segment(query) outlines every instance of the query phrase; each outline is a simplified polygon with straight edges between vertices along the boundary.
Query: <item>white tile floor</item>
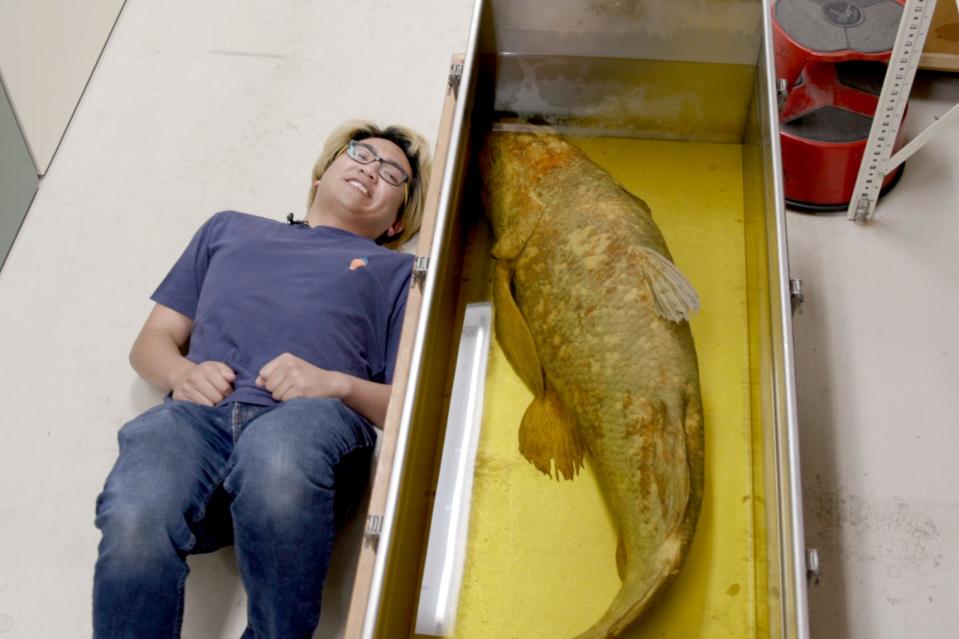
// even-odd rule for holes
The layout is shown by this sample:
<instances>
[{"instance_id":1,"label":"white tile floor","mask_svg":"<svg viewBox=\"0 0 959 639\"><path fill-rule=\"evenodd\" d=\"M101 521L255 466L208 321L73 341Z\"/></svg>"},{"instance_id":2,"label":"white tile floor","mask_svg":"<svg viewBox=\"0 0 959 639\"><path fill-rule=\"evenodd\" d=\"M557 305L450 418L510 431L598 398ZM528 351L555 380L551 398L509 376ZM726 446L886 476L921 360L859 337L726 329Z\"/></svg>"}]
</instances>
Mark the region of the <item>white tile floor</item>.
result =
<instances>
[{"instance_id":1,"label":"white tile floor","mask_svg":"<svg viewBox=\"0 0 959 639\"><path fill-rule=\"evenodd\" d=\"M326 134L343 120L355 116L408 124L434 139L452 54L465 49L473 0L422 0L415 3L366 0L320 1L127 0L114 32L0 276L0 395L3 441L0 448L0 635L6 639L80 638L90 634L91 580L99 534L93 525L94 501L116 456L116 431L123 422L156 403L160 396L137 378L126 363L128 350L152 303L147 299L197 227L216 210L231 208L283 219L288 211L304 212L311 168ZM228 554L221 553L197 559L188 588L184 638L238 637L245 618L240 586Z\"/></svg>"},{"instance_id":2,"label":"white tile floor","mask_svg":"<svg viewBox=\"0 0 959 639\"><path fill-rule=\"evenodd\" d=\"M879 203L873 223L863 227L847 221L843 214L814 216L788 213L789 249L792 275L803 279L806 302L794 319L807 545L820 548L823 562L823 582L809 590L813 638L956 637L959 615L959 503L954 489L959 473L954 454L959 450L959 263L959 123L908 161L900 184ZM959 100L959 76L940 75L917 78L906 127L910 138Z\"/></svg>"},{"instance_id":3,"label":"white tile floor","mask_svg":"<svg viewBox=\"0 0 959 639\"><path fill-rule=\"evenodd\" d=\"M449 55L464 48L472 0L400 2L206 2L129 0L99 66L0 277L0 397L4 442L0 452L0 636L19 639L89 636L90 579L98 535L92 524L93 501L116 454L114 434L121 423L159 399L126 365L126 352L150 305L147 297L198 224L219 208L234 208L275 216L302 209L309 169L325 133L348 116L407 122L431 137L436 133ZM876 222L862 229L836 216L788 215L792 272L805 283L806 303L795 322L808 543L823 552L823 582L810 590L814 638L948 637L959 627L959 504L951 487L958 481L959 419L959 260L953 247L959 237L959 129L958 125L910 161L900 185L879 205ZM242 625L242 596L227 554L194 561L184 637L236 637ZM946 77L918 87L910 128L959 100L959 79Z\"/></svg>"}]
</instances>

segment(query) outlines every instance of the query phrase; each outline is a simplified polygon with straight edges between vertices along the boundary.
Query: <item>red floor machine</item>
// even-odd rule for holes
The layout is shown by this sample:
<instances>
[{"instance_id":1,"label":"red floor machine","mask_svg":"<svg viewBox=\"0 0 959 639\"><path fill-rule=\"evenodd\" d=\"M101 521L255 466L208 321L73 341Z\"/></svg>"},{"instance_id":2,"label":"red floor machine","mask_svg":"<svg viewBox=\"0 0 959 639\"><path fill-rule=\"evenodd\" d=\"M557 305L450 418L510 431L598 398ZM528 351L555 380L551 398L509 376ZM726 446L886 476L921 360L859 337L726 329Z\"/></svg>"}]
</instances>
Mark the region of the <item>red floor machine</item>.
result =
<instances>
[{"instance_id":1,"label":"red floor machine","mask_svg":"<svg viewBox=\"0 0 959 639\"><path fill-rule=\"evenodd\" d=\"M849 205L882 87L888 60L894 45L905 0L775 0L772 10L777 78L785 81L786 96L780 112L780 122L785 198L790 207L812 212L845 210ZM883 194L892 188L901 176L902 165L883 180ZM902 146L902 126L893 151Z\"/></svg>"}]
</instances>

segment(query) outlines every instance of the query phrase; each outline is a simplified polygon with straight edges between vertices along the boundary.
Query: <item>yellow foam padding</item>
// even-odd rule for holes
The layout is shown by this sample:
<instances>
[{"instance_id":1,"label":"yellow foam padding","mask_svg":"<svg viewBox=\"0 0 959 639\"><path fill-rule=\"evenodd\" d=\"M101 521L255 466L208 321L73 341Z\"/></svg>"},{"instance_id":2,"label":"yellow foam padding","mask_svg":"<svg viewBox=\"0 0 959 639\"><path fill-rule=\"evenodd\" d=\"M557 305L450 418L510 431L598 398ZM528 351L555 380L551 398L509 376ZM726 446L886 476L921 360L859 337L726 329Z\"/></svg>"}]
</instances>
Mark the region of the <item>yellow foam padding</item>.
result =
<instances>
[{"instance_id":1,"label":"yellow foam padding","mask_svg":"<svg viewBox=\"0 0 959 639\"><path fill-rule=\"evenodd\" d=\"M660 604L626 636L633 638L757 637L757 598L765 598L756 583L752 434L750 428L741 149L740 145L593 138L571 140L650 206L677 263L699 292L703 308L690 322L699 358L706 430L706 487L698 529L684 568ZM476 467L466 565L455 634L458 639L521 638L559 639L575 636L600 618L620 586L615 561L616 539L613 526L590 465L573 482L547 479L518 453L517 427L531 397L494 342L489 365L483 424Z\"/></svg>"}]
</instances>

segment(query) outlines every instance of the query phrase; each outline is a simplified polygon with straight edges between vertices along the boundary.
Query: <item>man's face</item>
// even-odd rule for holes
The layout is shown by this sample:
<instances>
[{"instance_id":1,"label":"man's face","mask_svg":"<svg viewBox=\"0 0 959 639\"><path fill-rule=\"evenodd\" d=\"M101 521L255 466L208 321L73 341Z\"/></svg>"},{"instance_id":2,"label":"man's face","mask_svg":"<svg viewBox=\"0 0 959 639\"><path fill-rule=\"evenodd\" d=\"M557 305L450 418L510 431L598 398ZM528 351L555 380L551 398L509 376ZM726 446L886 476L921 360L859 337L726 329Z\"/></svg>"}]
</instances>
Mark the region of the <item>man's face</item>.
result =
<instances>
[{"instance_id":1,"label":"man's face","mask_svg":"<svg viewBox=\"0 0 959 639\"><path fill-rule=\"evenodd\" d=\"M337 208L349 214L349 223L358 233L374 239L386 232L392 236L402 231L402 223L396 221L396 216L404 200L405 186L390 184L380 173L383 164L376 160L368 164L362 164L343 152L333 162L318 181L316 197L322 201L331 201ZM403 170L407 176L412 175L412 168L402 149L392 142L381 138L368 138L360 141L373 149L380 158L393 162Z\"/></svg>"}]
</instances>

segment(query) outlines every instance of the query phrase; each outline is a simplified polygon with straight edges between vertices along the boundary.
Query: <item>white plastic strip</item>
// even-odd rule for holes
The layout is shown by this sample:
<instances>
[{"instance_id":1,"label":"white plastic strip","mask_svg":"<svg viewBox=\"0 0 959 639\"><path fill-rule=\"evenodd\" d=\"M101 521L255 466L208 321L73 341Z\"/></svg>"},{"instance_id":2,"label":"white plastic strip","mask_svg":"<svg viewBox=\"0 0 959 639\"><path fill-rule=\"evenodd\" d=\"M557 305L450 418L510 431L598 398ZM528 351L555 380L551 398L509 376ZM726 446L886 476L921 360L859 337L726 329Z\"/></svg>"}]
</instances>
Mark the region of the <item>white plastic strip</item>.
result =
<instances>
[{"instance_id":1,"label":"white plastic strip","mask_svg":"<svg viewBox=\"0 0 959 639\"><path fill-rule=\"evenodd\" d=\"M488 303L467 305L459 344L436 494L433 509L415 629L418 635L449 636L453 635L464 566L474 469L482 416L485 381L490 341L492 306Z\"/></svg>"}]
</instances>

